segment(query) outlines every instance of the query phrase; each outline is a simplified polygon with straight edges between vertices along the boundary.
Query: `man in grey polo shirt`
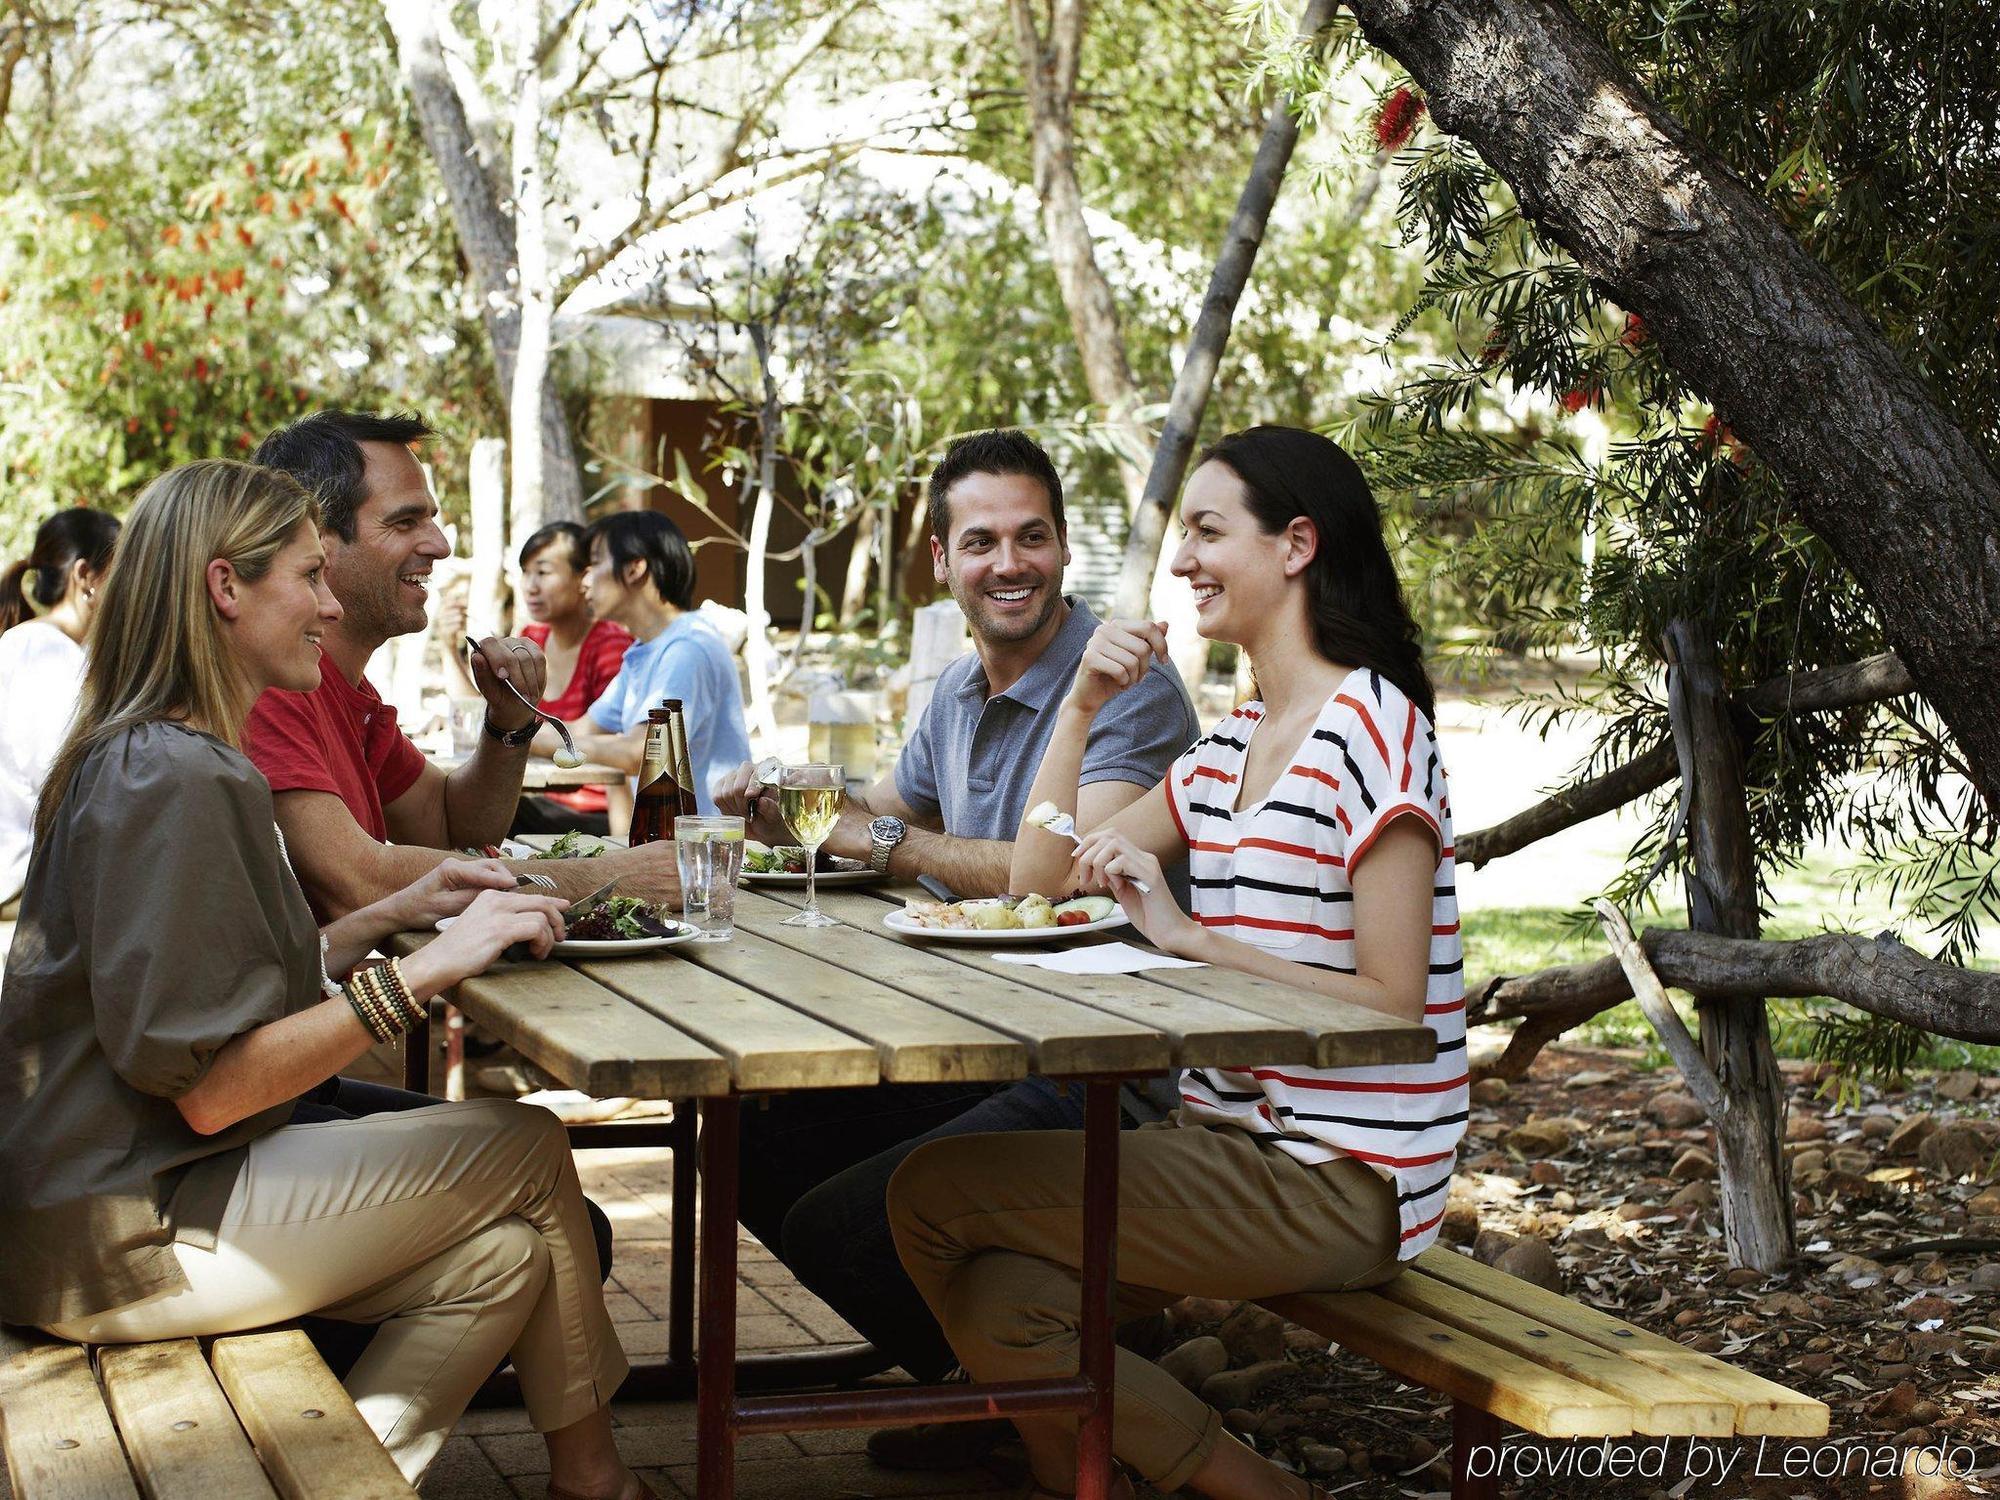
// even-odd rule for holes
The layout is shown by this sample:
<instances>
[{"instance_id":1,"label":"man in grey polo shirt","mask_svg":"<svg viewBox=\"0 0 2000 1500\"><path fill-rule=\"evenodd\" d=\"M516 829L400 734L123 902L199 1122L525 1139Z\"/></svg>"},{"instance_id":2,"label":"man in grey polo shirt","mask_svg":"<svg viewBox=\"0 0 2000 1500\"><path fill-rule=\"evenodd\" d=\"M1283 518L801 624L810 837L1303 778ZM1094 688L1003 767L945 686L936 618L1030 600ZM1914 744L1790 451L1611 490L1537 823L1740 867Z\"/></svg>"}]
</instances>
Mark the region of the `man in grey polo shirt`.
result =
<instances>
[{"instance_id":1,"label":"man in grey polo shirt","mask_svg":"<svg viewBox=\"0 0 2000 1500\"><path fill-rule=\"evenodd\" d=\"M1016 831L1059 705L1098 620L1086 604L1061 592L1067 561L1060 478L1043 450L1020 432L994 430L954 442L931 477L928 495L934 571L967 616L975 649L949 666L893 771L850 805L825 847L907 878L930 877L961 897L1005 892ZM944 1135L1082 1127L1081 1094L1035 1078L1011 1086L923 1085L794 1092L744 1112L741 1221L834 1311L920 1380L935 1380L953 1365L951 1350L895 1255L883 1201L895 1167L922 1141ZM1084 761L1077 814L1079 831L1103 821L1156 784L1199 733L1192 705L1172 667L1155 663L1145 682L1111 700L1094 724ZM1001 1421L879 1432L868 1450L880 1461L911 1467L960 1466L1013 1430ZM747 766L717 791L723 811L756 813ZM784 839L765 824L756 835Z\"/></svg>"},{"instance_id":2,"label":"man in grey polo shirt","mask_svg":"<svg viewBox=\"0 0 2000 1500\"><path fill-rule=\"evenodd\" d=\"M953 444L930 479L929 505L935 578L947 586L968 620L975 648L942 672L930 703L892 771L861 796L853 796L824 848L906 878L930 877L961 898L1006 892L1012 844L1061 699L1099 620L1085 602L1061 593L1066 547L1060 480L1044 451L1019 431L974 434ZM1079 833L1105 820L1155 785L1200 733L1191 702L1173 667L1155 661L1144 682L1110 700L1093 723L1082 770L1076 821ZM717 792L723 812L750 811L751 769L745 766ZM782 829L764 821L755 836L788 843Z\"/></svg>"}]
</instances>

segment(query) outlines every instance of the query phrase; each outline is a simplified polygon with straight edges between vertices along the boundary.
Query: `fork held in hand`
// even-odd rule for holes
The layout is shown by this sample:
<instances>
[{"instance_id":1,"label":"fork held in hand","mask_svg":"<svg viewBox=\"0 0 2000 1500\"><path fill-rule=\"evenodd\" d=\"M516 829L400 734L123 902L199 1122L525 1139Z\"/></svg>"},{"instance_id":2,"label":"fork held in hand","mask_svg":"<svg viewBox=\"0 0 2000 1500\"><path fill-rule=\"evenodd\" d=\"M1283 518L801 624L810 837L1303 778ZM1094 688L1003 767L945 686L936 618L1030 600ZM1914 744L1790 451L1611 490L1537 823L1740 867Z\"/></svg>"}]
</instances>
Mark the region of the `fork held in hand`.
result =
<instances>
[{"instance_id":1,"label":"fork held in hand","mask_svg":"<svg viewBox=\"0 0 2000 1500\"><path fill-rule=\"evenodd\" d=\"M1068 837L1080 850L1082 846L1080 837L1075 832L1073 818L1069 813L1059 811L1039 825L1048 831L1059 836ZM1143 895L1151 895L1151 889L1147 883L1134 879L1129 882Z\"/></svg>"},{"instance_id":2,"label":"fork held in hand","mask_svg":"<svg viewBox=\"0 0 2000 1500\"><path fill-rule=\"evenodd\" d=\"M564 722L558 717L544 711L535 703L527 698L510 679L500 678L503 685L540 720L552 726L560 737L567 760L558 756L558 763L569 766L582 765L585 759L576 748L570 732ZM478 644L468 636L463 639L464 648L471 657L481 654Z\"/></svg>"}]
</instances>

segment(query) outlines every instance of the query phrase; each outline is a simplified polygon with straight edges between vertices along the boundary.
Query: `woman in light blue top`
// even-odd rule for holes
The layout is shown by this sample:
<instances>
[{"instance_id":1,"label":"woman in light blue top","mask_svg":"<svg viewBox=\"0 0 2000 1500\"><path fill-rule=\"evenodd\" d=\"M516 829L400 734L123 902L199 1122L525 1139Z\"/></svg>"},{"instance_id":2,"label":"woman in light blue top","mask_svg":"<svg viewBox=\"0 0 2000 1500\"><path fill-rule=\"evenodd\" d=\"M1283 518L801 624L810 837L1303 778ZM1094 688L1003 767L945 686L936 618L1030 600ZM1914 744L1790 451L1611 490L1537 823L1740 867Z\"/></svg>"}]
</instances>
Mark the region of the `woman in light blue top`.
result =
<instances>
[{"instance_id":1,"label":"woman in light blue top","mask_svg":"<svg viewBox=\"0 0 2000 1500\"><path fill-rule=\"evenodd\" d=\"M716 812L712 784L751 757L741 690L733 656L719 632L695 610L695 562L684 535L671 520L656 511L633 511L608 516L588 528L590 565L583 584L590 611L629 630L635 638L614 681L570 728L580 751L588 758L635 775L641 770L647 713L669 697L683 701L697 801L703 814Z\"/></svg>"}]
</instances>

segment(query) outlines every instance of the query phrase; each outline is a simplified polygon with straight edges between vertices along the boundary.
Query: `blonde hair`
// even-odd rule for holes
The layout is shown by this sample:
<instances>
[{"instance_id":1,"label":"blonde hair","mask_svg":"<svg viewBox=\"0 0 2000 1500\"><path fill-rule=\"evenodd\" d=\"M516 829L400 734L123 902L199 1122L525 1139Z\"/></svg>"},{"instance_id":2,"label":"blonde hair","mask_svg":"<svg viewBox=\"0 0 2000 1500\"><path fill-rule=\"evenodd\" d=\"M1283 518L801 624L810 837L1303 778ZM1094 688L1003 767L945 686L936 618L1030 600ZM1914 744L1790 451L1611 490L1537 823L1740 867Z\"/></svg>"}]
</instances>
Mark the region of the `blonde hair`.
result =
<instances>
[{"instance_id":1,"label":"blonde hair","mask_svg":"<svg viewBox=\"0 0 2000 1500\"><path fill-rule=\"evenodd\" d=\"M90 629L88 665L74 724L54 761L36 809L36 837L46 837L75 772L93 748L134 725L168 719L189 722L233 744L252 705L251 688L235 664L206 586L209 562L226 559L245 582L258 582L301 525L320 523L318 503L286 473L239 462L208 459L174 468L149 484L130 511Z\"/></svg>"}]
</instances>

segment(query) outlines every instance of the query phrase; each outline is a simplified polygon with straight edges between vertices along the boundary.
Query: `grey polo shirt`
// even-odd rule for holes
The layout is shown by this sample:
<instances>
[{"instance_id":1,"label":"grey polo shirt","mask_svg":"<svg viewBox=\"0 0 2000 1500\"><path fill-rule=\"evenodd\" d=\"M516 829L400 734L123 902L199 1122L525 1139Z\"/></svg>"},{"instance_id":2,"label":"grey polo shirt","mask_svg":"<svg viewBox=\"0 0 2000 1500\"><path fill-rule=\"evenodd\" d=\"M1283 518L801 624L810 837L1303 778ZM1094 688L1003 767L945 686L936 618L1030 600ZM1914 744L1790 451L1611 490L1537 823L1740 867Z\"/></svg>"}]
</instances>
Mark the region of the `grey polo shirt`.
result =
<instances>
[{"instance_id":1,"label":"grey polo shirt","mask_svg":"<svg viewBox=\"0 0 2000 1500\"><path fill-rule=\"evenodd\" d=\"M895 771L897 789L905 804L919 813L940 815L945 833L960 837L1011 841L1016 834L1060 705L1098 620L1085 602L1068 596L1069 613L1064 626L1038 660L1009 689L989 696L988 681L976 651L947 665L923 717L902 752ZM1148 788L1163 780L1173 760L1200 737L1194 708L1175 669L1154 661L1143 682L1106 702L1094 721L1084 757L1080 785L1118 779Z\"/></svg>"}]
</instances>

